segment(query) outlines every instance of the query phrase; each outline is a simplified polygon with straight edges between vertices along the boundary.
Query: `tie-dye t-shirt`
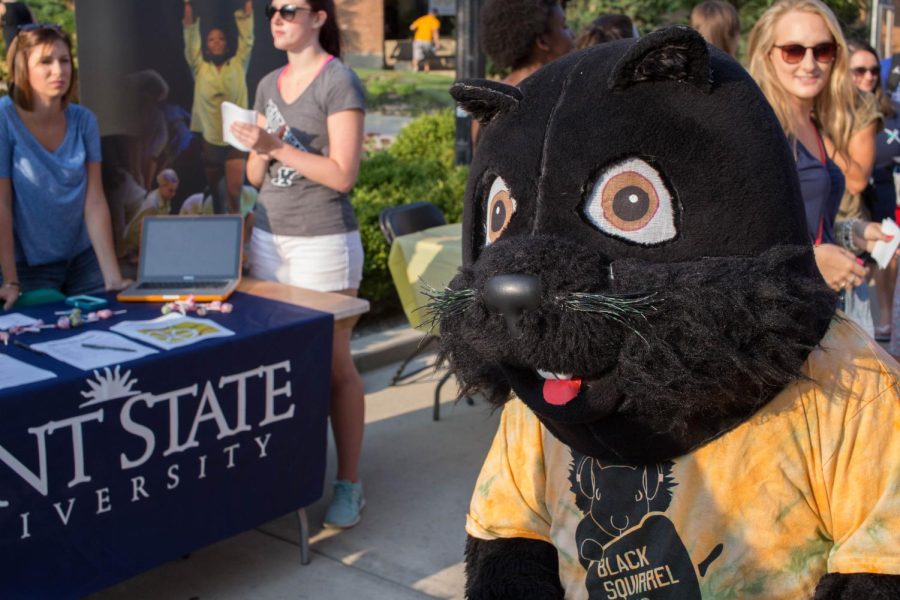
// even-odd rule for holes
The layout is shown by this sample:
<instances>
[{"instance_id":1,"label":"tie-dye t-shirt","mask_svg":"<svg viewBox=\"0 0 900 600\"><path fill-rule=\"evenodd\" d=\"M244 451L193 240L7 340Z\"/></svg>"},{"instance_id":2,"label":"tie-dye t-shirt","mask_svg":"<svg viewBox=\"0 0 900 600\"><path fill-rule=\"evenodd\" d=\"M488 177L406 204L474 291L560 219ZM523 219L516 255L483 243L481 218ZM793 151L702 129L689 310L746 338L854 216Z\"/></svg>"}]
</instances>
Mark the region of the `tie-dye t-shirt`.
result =
<instances>
[{"instance_id":1,"label":"tie-dye t-shirt","mask_svg":"<svg viewBox=\"0 0 900 600\"><path fill-rule=\"evenodd\" d=\"M466 530L471 536L486 540L517 537L548 541L558 549L560 577L568 599L809 598L823 574L862 572L900 575L900 397L897 382L898 365L851 322L838 318L804 367L809 379L791 385L747 422L694 452L664 463L636 466L603 461L581 455L553 437L526 406L518 400L509 401L473 494Z\"/></svg>"}]
</instances>

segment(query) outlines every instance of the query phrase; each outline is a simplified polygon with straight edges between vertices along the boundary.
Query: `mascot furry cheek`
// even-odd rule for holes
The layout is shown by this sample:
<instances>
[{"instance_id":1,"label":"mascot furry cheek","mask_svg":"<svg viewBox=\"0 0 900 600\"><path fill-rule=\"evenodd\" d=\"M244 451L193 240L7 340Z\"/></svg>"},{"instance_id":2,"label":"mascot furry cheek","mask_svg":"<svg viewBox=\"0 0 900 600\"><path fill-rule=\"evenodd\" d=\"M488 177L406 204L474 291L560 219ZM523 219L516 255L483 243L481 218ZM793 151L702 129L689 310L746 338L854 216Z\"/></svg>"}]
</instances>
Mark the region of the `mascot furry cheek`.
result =
<instances>
[{"instance_id":1,"label":"mascot furry cheek","mask_svg":"<svg viewBox=\"0 0 900 600\"><path fill-rule=\"evenodd\" d=\"M746 71L689 29L678 27L572 54L547 66L515 88L488 81L460 81L451 91L458 102L484 124L467 191L463 232L464 266L446 290L435 295L432 307L440 323L443 351L467 391L482 393L504 409L499 430L480 476L467 519L467 594L469 598L900 598L900 411L895 362L835 311L836 299L819 275L808 238L792 152L771 109Z\"/></svg>"}]
</instances>

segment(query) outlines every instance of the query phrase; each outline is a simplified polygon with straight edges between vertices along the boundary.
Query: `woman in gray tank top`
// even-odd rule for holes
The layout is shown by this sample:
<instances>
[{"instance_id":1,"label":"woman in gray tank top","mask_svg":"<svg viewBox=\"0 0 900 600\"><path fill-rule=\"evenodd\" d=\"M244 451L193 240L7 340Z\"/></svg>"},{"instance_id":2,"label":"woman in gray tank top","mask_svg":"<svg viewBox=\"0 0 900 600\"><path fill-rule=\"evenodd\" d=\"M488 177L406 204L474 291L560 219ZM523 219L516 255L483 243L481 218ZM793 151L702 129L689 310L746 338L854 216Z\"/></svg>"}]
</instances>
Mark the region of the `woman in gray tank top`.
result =
<instances>
[{"instance_id":1,"label":"woman in gray tank top","mask_svg":"<svg viewBox=\"0 0 900 600\"><path fill-rule=\"evenodd\" d=\"M274 0L265 8L276 48L287 52L288 65L261 79L256 96L257 125L235 124L231 130L240 141L252 149L247 164L247 179L260 190L250 250L250 275L317 290L356 295L362 272L363 253L357 225L347 194L357 179L362 151L364 111L363 89L354 73L340 61L340 45L333 0ZM350 351L351 325L335 328L332 363L330 416L338 454L338 470L333 499L324 519L327 527L348 528L358 523L365 502L358 471L364 424L364 393L361 379L353 363Z\"/></svg>"}]
</instances>

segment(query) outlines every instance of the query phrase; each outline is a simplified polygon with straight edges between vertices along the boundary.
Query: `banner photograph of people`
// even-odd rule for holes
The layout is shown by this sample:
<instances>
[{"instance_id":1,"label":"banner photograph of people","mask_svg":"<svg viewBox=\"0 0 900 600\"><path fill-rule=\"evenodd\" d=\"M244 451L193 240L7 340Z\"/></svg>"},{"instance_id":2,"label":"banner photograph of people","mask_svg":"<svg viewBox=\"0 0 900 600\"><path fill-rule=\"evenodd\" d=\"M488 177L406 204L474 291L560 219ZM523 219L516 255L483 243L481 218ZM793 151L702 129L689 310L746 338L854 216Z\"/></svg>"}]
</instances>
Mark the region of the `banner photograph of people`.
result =
<instances>
[{"instance_id":1,"label":"banner photograph of people","mask_svg":"<svg viewBox=\"0 0 900 600\"><path fill-rule=\"evenodd\" d=\"M257 194L244 180L246 154L224 140L221 111L224 102L246 109L252 107L258 79L286 62L283 54L273 48L264 12L265 0L156 0L152 2L124 2L120 0L78 0L76 14L79 44L80 101L96 113L101 131L104 187L110 206L118 257L136 263L142 218L156 214L251 213Z\"/></svg>"}]
</instances>

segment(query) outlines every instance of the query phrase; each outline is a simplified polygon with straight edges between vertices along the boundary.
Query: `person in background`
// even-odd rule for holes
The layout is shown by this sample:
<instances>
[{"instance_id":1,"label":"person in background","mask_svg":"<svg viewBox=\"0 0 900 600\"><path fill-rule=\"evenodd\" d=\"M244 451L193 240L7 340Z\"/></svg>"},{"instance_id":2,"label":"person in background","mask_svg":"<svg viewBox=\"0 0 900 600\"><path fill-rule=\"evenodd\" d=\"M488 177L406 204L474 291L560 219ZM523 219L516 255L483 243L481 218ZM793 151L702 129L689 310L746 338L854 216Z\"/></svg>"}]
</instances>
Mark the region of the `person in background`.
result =
<instances>
[{"instance_id":1,"label":"person in background","mask_svg":"<svg viewBox=\"0 0 900 600\"><path fill-rule=\"evenodd\" d=\"M363 252L358 226L348 195L356 181L363 151L364 91L354 72L341 61L340 35L333 0L274 0L265 8L276 49L287 52L288 64L260 79L254 107L259 114L257 125L236 122L231 129L237 139L252 150L247 165L247 180L260 190L251 241L250 272L253 277L316 290L355 296L362 276ZM343 528L358 524L365 502L359 469L364 423L364 389L350 352L352 323L335 328L332 356L330 417L338 456L333 498L324 518L326 527Z\"/></svg>"},{"instance_id":2,"label":"person in background","mask_svg":"<svg viewBox=\"0 0 900 600\"><path fill-rule=\"evenodd\" d=\"M101 176L104 192L108 202L117 257L121 259L125 256L124 234L127 226L136 214L148 193L148 189L140 183L130 169L134 137L126 134L111 134L101 137L101 153L104 159L101 165ZM125 270L123 265L120 261L120 266L125 277L134 275Z\"/></svg>"},{"instance_id":3,"label":"person in background","mask_svg":"<svg viewBox=\"0 0 900 600\"><path fill-rule=\"evenodd\" d=\"M425 72L430 70L430 58L440 46L439 35L440 28L439 13L437 8L432 8L429 13L418 18L410 25L410 30L414 32L412 62L412 71L417 72L421 63Z\"/></svg>"},{"instance_id":4,"label":"person in background","mask_svg":"<svg viewBox=\"0 0 900 600\"><path fill-rule=\"evenodd\" d=\"M731 3L723 0L707 0L694 6L690 16L690 26L699 32L706 40L710 44L724 51L733 57L736 57L740 40L740 22L738 12Z\"/></svg>"},{"instance_id":5,"label":"person in background","mask_svg":"<svg viewBox=\"0 0 900 600\"><path fill-rule=\"evenodd\" d=\"M621 14L611 14L600 16L584 28L575 41L576 48L581 49L616 40L639 37L637 30L630 18Z\"/></svg>"},{"instance_id":6,"label":"person in background","mask_svg":"<svg viewBox=\"0 0 900 600\"><path fill-rule=\"evenodd\" d=\"M566 23L565 14L559 0L487 0L480 10L481 46L486 55L497 67L511 70L501 81L510 85L517 85L542 66L570 52L575 48L573 35ZM478 123L473 120L471 130L473 146L477 144Z\"/></svg>"},{"instance_id":7,"label":"person in background","mask_svg":"<svg viewBox=\"0 0 900 600\"><path fill-rule=\"evenodd\" d=\"M151 188L158 173L164 167L160 166L163 153L169 143L168 124L160 106L168 99L169 87L164 78L154 69L147 69L126 76L126 84L130 98L132 93L135 99L134 113L138 131L129 153L132 174L139 183L146 188Z\"/></svg>"},{"instance_id":8,"label":"person in background","mask_svg":"<svg viewBox=\"0 0 900 600\"><path fill-rule=\"evenodd\" d=\"M34 17L24 2L16 2L4 0L0 3L0 18L3 24L3 35L7 51L9 50L13 39L21 26L34 23Z\"/></svg>"},{"instance_id":9,"label":"person in background","mask_svg":"<svg viewBox=\"0 0 900 600\"><path fill-rule=\"evenodd\" d=\"M212 28L207 32L205 48L202 43L199 19L195 19L190 0L185 0L183 20L185 57L195 82L191 124L191 130L201 133L203 140L203 159L208 187L213 190L216 214L226 213L239 214L239 198L244 175L246 153L229 146L223 139L221 108L223 102L228 101L246 109L249 103L246 76L254 41L252 0L246 0L243 8L235 12L235 21L238 32L238 47L233 56L229 56L229 49L224 31L219 28ZM227 202L217 193L219 180L224 176L227 184Z\"/></svg>"},{"instance_id":10,"label":"person in background","mask_svg":"<svg viewBox=\"0 0 900 600\"><path fill-rule=\"evenodd\" d=\"M881 114L883 123L877 133L874 166L871 176L871 181L864 194L871 221L880 222L886 218L894 219L897 202L897 197L893 173L896 162L900 157L900 115L897 107L888 97L881 84L880 62L874 48L862 41L850 41L849 45L850 55L849 68L853 83L861 92L874 94L877 109ZM888 341L891 337L891 312L894 300L894 290L897 278L897 260L895 256L886 269L878 269L874 272L875 288L875 297L878 304L878 319L874 326L875 340Z\"/></svg>"},{"instance_id":11,"label":"person in background","mask_svg":"<svg viewBox=\"0 0 900 600\"><path fill-rule=\"evenodd\" d=\"M864 196L875 164L876 136L881 127L881 116L873 94L860 91L852 83L852 74L848 71L848 82L854 92L853 130L845 153L833 153L829 140L825 140L829 152L844 174L846 184L835 223L836 236L845 248L857 255L864 255L865 249L852 243L852 237L847 232L859 223L871 221L871 213ZM844 292L844 312L870 335L875 335L868 277L860 285ZM848 43L848 57L853 53Z\"/></svg>"},{"instance_id":12,"label":"person in background","mask_svg":"<svg viewBox=\"0 0 900 600\"><path fill-rule=\"evenodd\" d=\"M115 254L109 209L102 185L100 139L96 118L89 110L69 102L75 81L70 38L57 25L31 25L20 29L7 54L10 95L0 99L0 265L3 281L0 291L0 302L9 310L23 291L54 289L68 295L122 289L131 283L122 277Z\"/></svg>"},{"instance_id":13,"label":"person in background","mask_svg":"<svg viewBox=\"0 0 900 600\"><path fill-rule=\"evenodd\" d=\"M208 189L202 192L189 195L183 202L178 212L179 215L210 215L215 214L212 205L212 197ZM258 196L258 190L249 184L242 187L241 200L241 214L245 217L245 221L252 221L254 216L253 211L255 207ZM252 233L252 226L248 229L248 233Z\"/></svg>"},{"instance_id":14,"label":"person in background","mask_svg":"<svg viewBox=\"0 0 900 600\"><path fill-rule=\"evenodd\" d=\"M172 213L172 201L177 193L179 185L179 177L173 169L165 169L156 176L157 188L149 192L146 196L134 217L128 224L125 230L124 236L125 256L131 259L136 259L139 250L143 221L146 216L168 215Z\"/></svg>"},{"instance_id":15,"label":"person in background","mask_svg":"<svg viewBox=\"0 0 900 600\"><path fill-rule=\"evenodd\" d=\"M855 93L848 82L848 57L842 31L832 11L819 0L780 0L767 10L756 23L748 39L749 70L772 106L794 150L810 240L815 246L815 259L825 282L836 291L849 290L863 283L868 271L846 246L871 250L877 240L885 239L878 224L859 221L851 228L844 228L838 241L833 227L844 188L844 175L831 157L839 153L846 162L854 129Z\"/></svg>"}]
</instances>

